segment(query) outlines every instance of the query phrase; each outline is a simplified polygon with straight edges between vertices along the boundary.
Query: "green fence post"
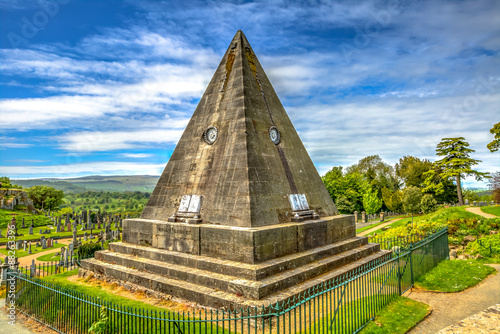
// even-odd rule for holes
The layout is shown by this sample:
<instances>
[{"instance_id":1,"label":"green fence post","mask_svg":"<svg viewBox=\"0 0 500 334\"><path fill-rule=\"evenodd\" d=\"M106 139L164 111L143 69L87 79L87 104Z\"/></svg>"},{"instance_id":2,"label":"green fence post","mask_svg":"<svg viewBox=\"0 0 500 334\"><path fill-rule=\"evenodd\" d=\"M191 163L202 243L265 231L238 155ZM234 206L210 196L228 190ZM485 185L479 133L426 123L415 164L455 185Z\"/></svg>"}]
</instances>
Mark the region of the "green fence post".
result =
<instances>
[{"instance_id":1,"label":"green fence post","mask_svg":"<svg viewBox=\"0 0 500 334\"><path fill-rule=\"evenodd\" d=\"M415 286L414 285L414 280L413 263L413 259L412 261L413 255L413 246L410 250L409 256L410 258L410 267L411 283L411 287Z\"/></svg>"},{"instance_id":2,"label":"green fence post","mask_svg":"<svg viewBox=\"0 0 500 334\"><path fill-rule=\"evenodd\" d=\"M399 295L402 295L402 288L401 283L402 277L401 279L400 264L400 260L401 254L398 254L397 258L398 272L398 283Z\"/></svg>"}]
</instances>

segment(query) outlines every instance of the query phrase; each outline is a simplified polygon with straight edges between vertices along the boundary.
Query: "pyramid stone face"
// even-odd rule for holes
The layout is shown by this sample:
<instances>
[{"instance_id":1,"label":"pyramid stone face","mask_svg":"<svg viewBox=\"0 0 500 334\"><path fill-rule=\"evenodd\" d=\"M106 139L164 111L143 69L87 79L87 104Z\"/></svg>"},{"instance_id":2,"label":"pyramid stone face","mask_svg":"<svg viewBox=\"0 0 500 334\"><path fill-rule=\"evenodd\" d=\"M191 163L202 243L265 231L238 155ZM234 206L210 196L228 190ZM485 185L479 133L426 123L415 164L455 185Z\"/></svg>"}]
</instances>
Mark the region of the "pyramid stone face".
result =
<instances>
[{"instance_id":1,"label":"pyramid stone face","mask_svg":"<svg viewBox=\"0 0 500 334\"><path fill-rule=\"evenodd\" d=\"M289 194L305 194L310 208L322 217L338 215L338 212L300 139L244 34L240 30L233 39L176 147L152 194L141 216L145 219L165 221L179 210L183 195L203 195L200 216L202 223L241 227L252 227L269 226L292 221L292 210L288 198ZM204 140L204 133L210 127L217 128L217 138L211 145ZM280 131L280 141L277 145L271 140L269 130L274 126Z\"/></svg>"}]
</instances>

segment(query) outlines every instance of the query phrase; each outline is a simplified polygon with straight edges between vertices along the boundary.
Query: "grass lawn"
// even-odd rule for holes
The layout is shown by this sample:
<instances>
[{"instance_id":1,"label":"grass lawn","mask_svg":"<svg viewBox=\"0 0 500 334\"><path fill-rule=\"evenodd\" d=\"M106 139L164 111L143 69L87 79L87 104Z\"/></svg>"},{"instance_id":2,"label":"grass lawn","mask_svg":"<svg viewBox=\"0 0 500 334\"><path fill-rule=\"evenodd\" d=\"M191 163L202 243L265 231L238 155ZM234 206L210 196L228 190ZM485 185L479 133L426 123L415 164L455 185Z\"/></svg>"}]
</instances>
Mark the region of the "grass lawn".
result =
<instances>
[{"instance_id":1,"label":"grass lawn","mask_svg":"<svg viewBox=\"0 0 500 334\"><path fill-rule=\"evenodd\" d=\"M65 288L111 302L125 306L148 309L149 310L164 311L167 309L160 307L156 307L143 302L123 297L116 294L118 292L124 290L116 284L107 284L97 280L93 281L92 279L84 279L68 280L68 277L78 275L78 268L61 274L53 275L43 278L43 280L56 285L61 288Z\"/></svg>"},{"instance_id":2,"label":"grass lawn","mask_svg":"<svg viewBox=\"0 0 500 334\"><path fill-rule=\"evenodd\" d=\"M52 253L46 254L36 258L37 261L58 261L61 259L60 255L54 255L59 252L54 252Z\"/></svg>"},{"instance_id":3,"label":"grass lawn","mask_svg":"<svg viewBox=\"0 0 500 334\"><path fill-rule=\"evenodd\" d=\"M33 240L39 240L42 235L38 233L40 228L44 229L48 229L52 231L50 234L42 234L47 238L51 237L64 238L70 238L73 236L72 232L63 232L57 233L55 228L51 229L48 225L43 227L39 227L34 230L34 235L29 235L29 229L18 229L18 233L23 235L19 237L16 237L16 239L24 240L28 241ZM79 237L83 237L85 232L90 235L91 230L81 231L81 226L78 226L77 235ZM92 232L93 235L97 235L101 230L105 232L105 228L100 229L93 229ZM5 244L9 240L6 238L0 238L0 244L2 243ZM116 230L113 223L111 230Z\"/></svg>"},{"instance_id":4,"label":"grass lawn","mask_svg":"<svg viewBox=\"0 0 500 334\"><path fill-rule=\"evenodd\" d=\"M394 216L387 219L386 219L382 222L378 222L362 228L356 230L356 233L360 233L369 229L371 229L382 224L389 222L389 221L403 217L405 216Z\"/></svg>"},{"instance_id":5,"label":"grass lawn","mask_svg":"<svg viewBox=\"0 0 500 334\"><path fill-rule=\"evenodd\" d=\"M478 263L474 261L452 260L445 260L415 282L415 287L432 291L451 292L458 292L476 285L490 274L496 271L495 269L489 266Z\"/></svg>"},{"instance_id":6,"label":"grass lawn","mask_svg":"<svg viewBox=\"0 0 500 334\"><path fill-rule=\"evenodd\" d=\"M53 247L42 249L41 246L35 248L35 244L36 243L32 242L32 254L36 254L43 251L44 252L53 249L53 250L60 249L60 247L67 247L66 245L60 244L54 244ZM30 255L27 251L23 251L22 249L20 250L15 250L15 256L19 258L24 257ZM4 248L3 248L1 249L0 250L0 254L2 254L7 257L9 251ZM28 250L28 245L27 248Z\"/></svg>"},{"instance_id":7,"label":"grass lawn","mask_svg":"<svg viewBox=\"0 0 500 334\"><path fill-rule=\"evenodd\" d=\"M401 333L405 333L415 326L419 322L426 317L430 310L430 306L405 297L399 296L397 299L377 313L375 319L366 326L360 333L364 334L381 333L389 333L394 334Z\"/></svg>"},{"instance_id":8,"label":"grass lawn","mask_svg":"<svg viewBox=\"0 0 500 334\"><path fill-rule=\"evenodd\" d=\"M481 211L483 211L483 212L497 216L500 216L500 206L496 205L497 206L491 206L481 207Z\"/></svg>"},{"instance_id":9,"label":"grass lawn","mask_svg":"<svg viewBox=\"0 0 500 334\"><path fill-rule=\"evenodd\" d=\"M131 292L116 284L110 284L88 277L84 279L76 277L78 270L76 269L59 274L48 276L41 280L57 285L60 288L64 288L93 297L97 300L103 300L121 306L139 310L139 309L162 313L174 312L178 312L182 313L192 310L191 306L163 299L148 296L142 292ZM195 325L180 325L186 327L184 332L195 333L200 333L212 330L209 328L205 328L205 323ZM76 321L82 321L82 317L80 313L85 311L83 307L84 303L79 303L77 307L78 309L74 311ZM51 301L45 297L41 295L39 300L34 301L44 306ZM224 333L229 333L229 331L212 325L213 332ZM134 321L140 321L137 319L130 318L125 319L125 325L128 321L135 329ZM119 326L124 324L115 322L114 324ZM141 323L137 328L143 328ZM177 316L173 313L172 317Z\"/></svg>"},{"instance_id":10,"label":"grass lawn","mask_svg":"<svg viewBox=\"0 0 500 334\"><path fill-rule=\"evenodd\" d=\"M16 225L20 227L22 224L22 219L25 218L25 226L29 227L31 225L31 221L33 218L33 223L35 227L47 225L52 223L50 218L46 217L42 215L36 215L25 213L21 211L16 211L6 210L0 209L0 229L6 229L7 223L10 223L13 215L16 220Z\"/></svg>"}]
</instances>

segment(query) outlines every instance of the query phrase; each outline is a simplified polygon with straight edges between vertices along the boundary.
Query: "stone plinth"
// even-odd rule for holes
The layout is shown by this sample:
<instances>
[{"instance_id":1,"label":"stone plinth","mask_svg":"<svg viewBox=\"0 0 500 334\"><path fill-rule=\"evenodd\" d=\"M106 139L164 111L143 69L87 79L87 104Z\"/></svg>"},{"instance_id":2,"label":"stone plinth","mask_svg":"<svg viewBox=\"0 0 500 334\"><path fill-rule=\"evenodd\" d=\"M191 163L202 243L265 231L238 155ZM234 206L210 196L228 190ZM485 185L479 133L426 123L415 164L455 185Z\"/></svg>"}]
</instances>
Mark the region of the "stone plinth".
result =
<instances>
[{"instance_id":1,"label":"stone plinth","mask_svg":"<svg viewBox=\"0 0 500 334\"><path fill-rule=\"evenodd\" d=\"M352 215L339 215L297 223L291 223L255 228L246 228L206 224L195 225L184 223L174 223L156 220L140 219L128 219L123 221L123 242L189 254L206 256L252 264L258 263L295 253L330 244L350 238L355 237L355 226Z\"/></svg>"}]
</instances>

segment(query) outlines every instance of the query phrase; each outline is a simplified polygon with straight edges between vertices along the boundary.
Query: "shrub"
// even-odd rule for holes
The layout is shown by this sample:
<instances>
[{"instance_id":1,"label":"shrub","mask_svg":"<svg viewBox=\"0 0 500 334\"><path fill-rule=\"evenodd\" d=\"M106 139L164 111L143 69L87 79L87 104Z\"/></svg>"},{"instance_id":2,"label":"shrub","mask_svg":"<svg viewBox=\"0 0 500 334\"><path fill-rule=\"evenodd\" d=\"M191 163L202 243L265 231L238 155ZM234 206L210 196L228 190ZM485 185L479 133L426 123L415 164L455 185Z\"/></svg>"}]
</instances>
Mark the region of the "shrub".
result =
<instances>
[{"instance_id":1,"label":"shrub","mask_svg":"<svg viewBox=\"0 0 500 334\"><path fill-rule=\"evenodd\" d=\"M471 254L479 254L484 257L500 256L500 234L495 234L491 235L485 236L479 239L468 244L467 249Z\"/></svg>"},{"instance_id":2,"label":"shrub","mask_svg":"<svg viewBox=\"0 0 500 334\"><path fill-rule=\"evenodd\" d=\"M422 198L420 204L421 209L424 213L428 213L433 212L436 210L437 206L437 202L431 194L425 194Z\"/></svg>"},{"instance_id":3,"label":"shrub","mask_svg":"<svg viewBox=\"0 0 500 334\"><path fill-rule=\"evenodd\" d=\"M79 259L83 259L93 257L95 252L103 249L99 242L88 242L90 243L83 244L79 246L77 250L77 254Z\"/></svg>"}]
</instances>

